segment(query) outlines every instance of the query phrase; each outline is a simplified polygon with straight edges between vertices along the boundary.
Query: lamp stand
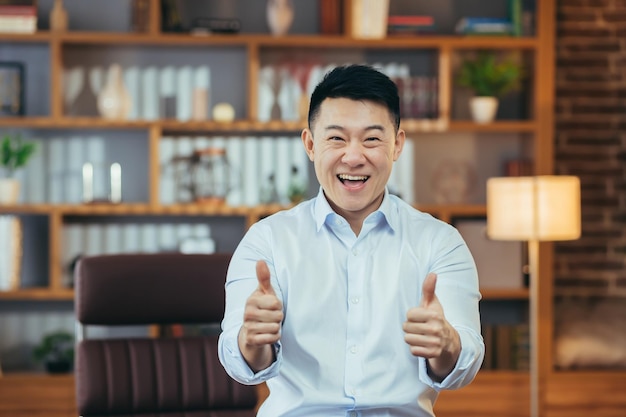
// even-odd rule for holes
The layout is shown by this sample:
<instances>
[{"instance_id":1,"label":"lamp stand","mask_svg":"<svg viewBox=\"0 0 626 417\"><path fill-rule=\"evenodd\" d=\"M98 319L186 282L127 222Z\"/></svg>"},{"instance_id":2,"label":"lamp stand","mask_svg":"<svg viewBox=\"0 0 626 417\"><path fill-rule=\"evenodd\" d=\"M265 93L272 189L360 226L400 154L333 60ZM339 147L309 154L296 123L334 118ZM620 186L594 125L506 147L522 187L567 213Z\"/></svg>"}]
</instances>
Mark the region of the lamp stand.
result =
<instances>
[{"instance_id":1,"label":"lamp stand","mask_svg":"<svg viewBox=\"0 0 626 417\"><path fill-rule=\"evenodd\" d=\"M530 417L539 417L540 412L539 399L539 360L538 356L539 344L539 332L538 328L539 316L539 285L538 278L539 240L529 240L528 244L530 300L529 298L529 325L530 341L529 339L530 361L529 367L530 375Z\"/></svg>"}]
</instances>

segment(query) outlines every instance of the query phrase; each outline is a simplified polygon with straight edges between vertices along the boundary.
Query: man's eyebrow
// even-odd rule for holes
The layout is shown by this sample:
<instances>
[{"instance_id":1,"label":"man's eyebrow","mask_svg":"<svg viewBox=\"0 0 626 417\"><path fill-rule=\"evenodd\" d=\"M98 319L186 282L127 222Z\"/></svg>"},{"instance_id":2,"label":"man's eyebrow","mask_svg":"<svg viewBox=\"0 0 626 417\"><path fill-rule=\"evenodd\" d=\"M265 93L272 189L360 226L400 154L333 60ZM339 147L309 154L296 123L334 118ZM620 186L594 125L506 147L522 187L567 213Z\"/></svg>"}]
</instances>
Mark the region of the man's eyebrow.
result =
<instances>
[{"instance_id":1,"label":"man's eyebrow","mask_svg":"<svg viewBox=\"0 0 626 417\"><path fill-rule=\"evenodd\" d=\"M385 131L385 127L381 125L371 125L362 130L366 131L377 130L384 132ZM345 131L346 129L345 127L338 125L329 125L325 127L325 131L332 130L336 130Z\"/></svg>"}]
</instances>

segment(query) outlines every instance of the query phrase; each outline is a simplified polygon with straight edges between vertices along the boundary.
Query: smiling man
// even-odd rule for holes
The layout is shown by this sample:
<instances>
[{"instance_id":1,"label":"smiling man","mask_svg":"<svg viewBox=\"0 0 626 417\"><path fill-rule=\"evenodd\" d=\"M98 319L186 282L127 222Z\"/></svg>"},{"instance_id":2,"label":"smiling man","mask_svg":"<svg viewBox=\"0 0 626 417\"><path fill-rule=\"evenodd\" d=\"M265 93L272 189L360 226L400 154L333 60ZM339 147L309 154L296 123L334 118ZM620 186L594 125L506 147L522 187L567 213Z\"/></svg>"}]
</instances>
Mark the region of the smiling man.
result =
<instances>
[{"instance_id":1,"label":"smiling man","mask_svg":"<svg viewBox=\"0 0 626 417\"><path fill-rule=\"evenodd\" d=\"M393 164L401 154L406 135L400 126L398 88L387 76L366 65L338 67L327 74L312 94L309 112L309 128L302 132L303 147L313 164L320 187L317 197L264 219L251 227L235 251L229 268L226 285L226 307L219 344L219 359L231 377L247 385L266 381L271 393L257 414L264 417L433 416L433 406L440 389L456 389L471 382L483 361L484 346L480 333L478 278L474 261L459 233L451 226L417 210L388 192L386 186Z\"/></svg>"}]
</instances>

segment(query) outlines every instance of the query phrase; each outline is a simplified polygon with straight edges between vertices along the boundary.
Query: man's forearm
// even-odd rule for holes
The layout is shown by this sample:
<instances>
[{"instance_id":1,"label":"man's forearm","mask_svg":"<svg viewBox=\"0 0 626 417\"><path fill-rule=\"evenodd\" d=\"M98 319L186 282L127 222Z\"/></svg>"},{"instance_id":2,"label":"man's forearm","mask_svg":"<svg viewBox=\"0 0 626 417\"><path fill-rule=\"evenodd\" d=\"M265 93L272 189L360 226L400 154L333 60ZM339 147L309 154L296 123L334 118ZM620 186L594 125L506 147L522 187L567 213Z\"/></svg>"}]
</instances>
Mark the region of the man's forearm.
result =
<instances>
[{"instance_id":1,"label":"man's forearm","mask_svg":"<svg viewBox=\"0 0 626 417\"><path fill-rule=\"evenodd\" d=\"M257 345L250 345L245 342L245 338L243 335L243 331L240 330L238 338L238 345L241 353L244 359L252 371L256 373L267 368L276 360L274 348L271 344Z\"/></svg>"}]
</instances>

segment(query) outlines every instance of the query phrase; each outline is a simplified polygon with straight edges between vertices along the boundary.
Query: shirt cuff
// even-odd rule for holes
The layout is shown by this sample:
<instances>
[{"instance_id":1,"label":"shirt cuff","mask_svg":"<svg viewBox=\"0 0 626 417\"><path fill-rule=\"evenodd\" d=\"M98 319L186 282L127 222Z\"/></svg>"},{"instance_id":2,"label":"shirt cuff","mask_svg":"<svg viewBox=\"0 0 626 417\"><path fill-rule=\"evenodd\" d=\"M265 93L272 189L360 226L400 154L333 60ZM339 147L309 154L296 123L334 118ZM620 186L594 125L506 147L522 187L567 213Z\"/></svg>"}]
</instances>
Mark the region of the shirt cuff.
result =
<instances>
[{"instance_id":1,"label":"shirt cuff","mask_svg":"<svg viewBox=\"0 0 626 417\"><path fill-rule=\"evenodd\" d=\"M444 389L454 389L459 388L471 382L480 368L484 354L484 345L481 338L477 338L473 336L474 332L470 329L456 328L459 334L461 345L461 352L454 368L441 382L434 381L428 373L427 359L420 357L419 376L421 381L437 391Z\"/></svg>"},{"instance_id":2,"label":"shirt cuff","mask_svg":"<svg viewBox=\"0 0 626 417\"><path fill-rule=\"evenodd\" d=\"M282 363L282 346L280 341L273 345L276 360L267 368L254 373L243 357L237 343L237 337L233 338L227 338L223 339L223 345L219 352L222 354L222 362L228 373L231 377L242 384L253 385L263 382L277 375Z\"/></svg>"}]
</instances>

